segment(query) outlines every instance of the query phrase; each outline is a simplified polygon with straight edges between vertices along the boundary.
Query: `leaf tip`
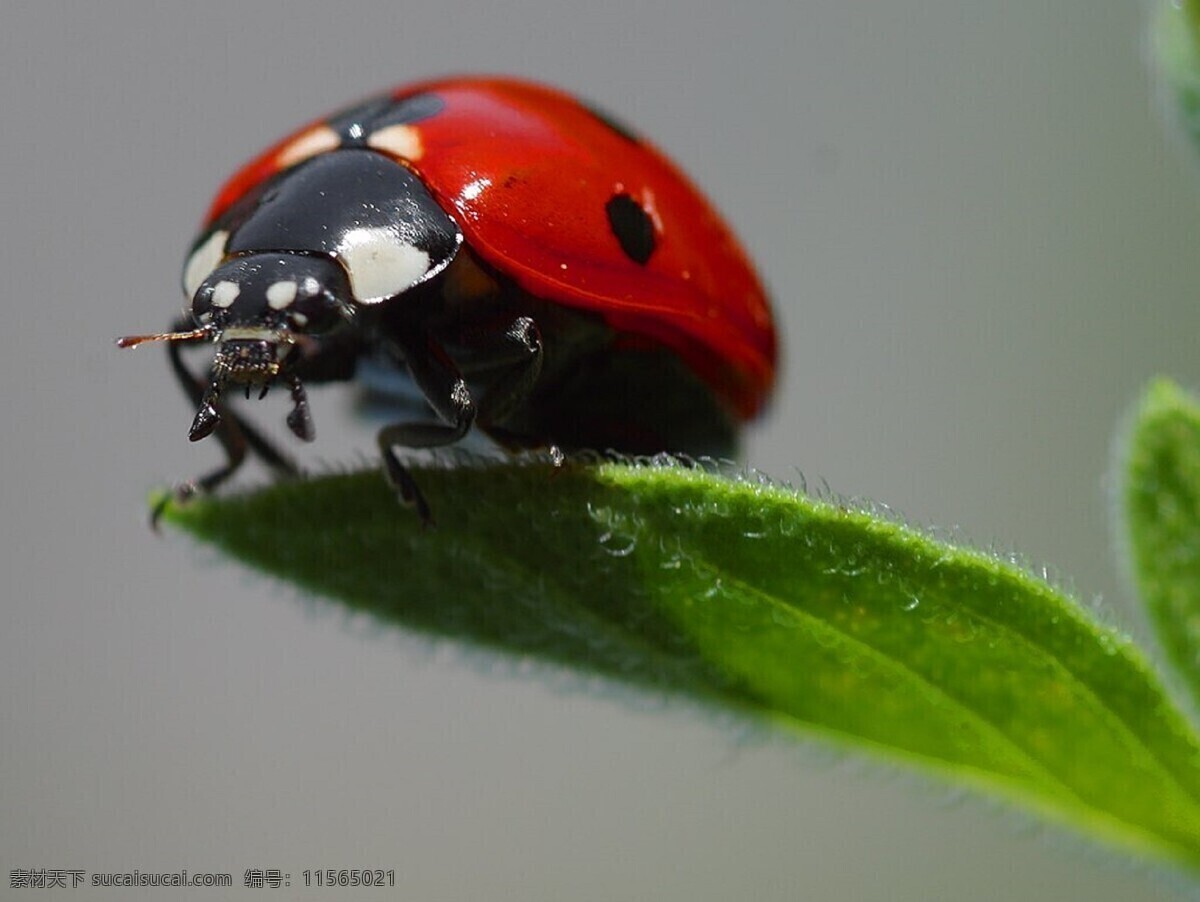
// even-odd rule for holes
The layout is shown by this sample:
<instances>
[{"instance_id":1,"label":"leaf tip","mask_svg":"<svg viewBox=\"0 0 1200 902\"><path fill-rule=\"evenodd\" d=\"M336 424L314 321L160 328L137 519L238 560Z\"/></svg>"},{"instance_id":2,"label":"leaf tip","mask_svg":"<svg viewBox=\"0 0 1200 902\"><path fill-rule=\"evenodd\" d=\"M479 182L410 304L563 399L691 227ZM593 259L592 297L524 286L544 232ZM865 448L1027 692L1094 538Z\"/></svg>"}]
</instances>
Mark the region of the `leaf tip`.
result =
<instances>
[{"instance_id":1,"label":"leaf tip","mask_svg":"<svg viewBox=\"0 0 1200 902\"><path fill-rule=\"evenodd\" d=\"M1143 393L1140 408L1141 415L1145 416L1167 410L1172 410L1182 408L1191 408L1195 405L1189 393L1185 390L1174 380L1166 376L1159 376L1150 382Z\"/></svg>"}]
</instances>

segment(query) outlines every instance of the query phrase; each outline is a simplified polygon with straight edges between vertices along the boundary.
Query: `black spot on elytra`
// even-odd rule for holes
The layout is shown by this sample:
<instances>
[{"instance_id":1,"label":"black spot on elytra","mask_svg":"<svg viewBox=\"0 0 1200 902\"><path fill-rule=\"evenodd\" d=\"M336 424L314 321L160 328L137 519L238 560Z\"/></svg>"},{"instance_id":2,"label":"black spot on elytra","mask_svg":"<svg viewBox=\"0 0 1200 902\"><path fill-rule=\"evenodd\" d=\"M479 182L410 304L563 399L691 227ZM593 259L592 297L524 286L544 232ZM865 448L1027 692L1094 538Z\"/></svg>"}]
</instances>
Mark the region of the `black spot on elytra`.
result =
<instances>
[{"instance_id":1,"label":"black spot on elytra","mask_svg":"<svg viewBox=\"0 0 1200 902\"><path fill-rule=\"evenodd\" d=\"M646 264L656 247L656 240L653 223L643 208L628 194L620 193L615 195L606 203L605 208L610 226L624 253L632 260L642 265Z\"/></svg>"},{"instance_id":2,"label":"black spot on elytra","mask_svg":"<svg viewBox=\"0 0 1200 902\"><path fill-rule=\"evenodd\" d=\"M635 144L641 143L641 137L623 122L605 111L595 106L586 103L581 105L594 117L611 130L621 137Z\"/></svg>"},{"instance_id":3,"label":"black spot on elytra","mask_svg":"<svg viewBox=\"0 0 1200 902\"><path fill-rule=\"evenodd\" d=\"M440 112L445 106L444 101L434 93L423 92L397 100L388 94L375 97L348 109L330 118L327 123L340 137L343 146L363 146L367 137L379 129L398 124L410 124L430 118Z\"/></svg>"}]
</instances>

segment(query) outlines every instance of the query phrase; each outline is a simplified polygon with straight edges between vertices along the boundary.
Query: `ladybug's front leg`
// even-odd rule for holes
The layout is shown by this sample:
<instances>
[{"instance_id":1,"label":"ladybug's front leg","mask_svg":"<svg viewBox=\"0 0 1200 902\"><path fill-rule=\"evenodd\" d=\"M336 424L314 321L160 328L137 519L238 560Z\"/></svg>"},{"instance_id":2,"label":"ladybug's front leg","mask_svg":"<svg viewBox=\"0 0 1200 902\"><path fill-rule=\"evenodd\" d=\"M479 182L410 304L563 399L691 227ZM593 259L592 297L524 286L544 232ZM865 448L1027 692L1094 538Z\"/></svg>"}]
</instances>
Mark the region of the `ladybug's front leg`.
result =
<instances>
[{"instance_id":1,"label":"ladybug's front leg","mask_svg":"<svg viewBox=\"0 0 1200 902\"><path fill-rule=\"evenodd\" d=\"M176 488L176 497L182 501L196 494L210 492L233 475L244 462L248 449L257 455L272 469L285 476L298 476L298 470L293 462L252 426L225 406L221 404L220 419L213 431L227 456L225 464L201 476L184 483ZM178 382L193 405L198 406L202 404L208 385L194 374L183 361L179 342L171 342L167 348L170 365ZM151 525L156 525L167 503L166 498L152 510ZM173 325L173 330L185 330L191 326L190 319L181 319Z\"/></svg>"},{"instance_id":2,"label":"ladybug's front leg","mask_svg":"<svg viewBox=\"0 0 1200 902\"><path fill-rule=\"evenodd\" d=\"M269 468L283 475L294 476L299 473L293 462L252 426L222 404L220 421L214 431L226 456L224 464L175 488L175 499L186 500L196 495L210 492L235 473L246 460L246 449L255 452ZM179 341L167 344L167 357L175 377L188 400L198 407L203 403L208 384L187 368ZM169 500L164 497L150 513L150 526L156 529ZM191 325L191 319L179 319L172 327L173 331L187 330Z\"/></svg>"},{"instance_id":3,"label":"ladybug's front leg","mask_svg":"<svg viewBox=\"0 0 1200 902\"><path fill-rule=\"evenodd\" d=\"M244 462L247 448L260 458L270 468L283 476L293 477L299 475L299 470L293 461L240 415L221 404L221 420L213 431L228 458L225 465L201 477L190 481L193 490L211 491L231 476ZM179 348L173 344L167 348L172 368L192 403L199 406L207 386L195 377L182 361Z\"/></svg>"},{"instance_id":4,"label":"ladybug's front leg","mask_svg":"<svg viewBox=\"0 0 1200 902\"><path fill-rule=\"evenodd\" d=\"M225 465L181 486L179 492L181 497L212 490L232 476L242 464L248 449L278 475L287 478L299 477L300 471L293 461L244 418L219 401L217 383L202 381L184 365L179 347L173 342L168 346L171 366L180 384L191 401L200 408L204 422L214 424L212 429L228 458ZM289 385L293 408L285 420L291 432L303 441L313 442L315 434L304 383L347 380L353 376L357 357L361 350L358 338L348 330L317 340L310 336L295 335L289 354L283 362L279 379ZM215 402L216 407L204 414L210 401ZM188 320L181 320L176 327L187 325Z\"/></svg>"},{"instance_id":5,"label":"ladybug's front leg","mask_svg":"<svg viewBox=\"0 0 1200 902\"><path fill-rule=\"evenodd\" d=\"M395 447L420 448L437 447L454 443L466 435L476 418L476 407L469 390L457 366L441 345L428 335L415 335L407 332L392 336L395 346L393 354L402 358L414 381L443 423L405 423L388 425L379 431L377 440L385 466L386 477L403 502L414 507L423 524L428 525L433 522L429 506L411 475L395 454Z\"/></svg>"}]
</instances>

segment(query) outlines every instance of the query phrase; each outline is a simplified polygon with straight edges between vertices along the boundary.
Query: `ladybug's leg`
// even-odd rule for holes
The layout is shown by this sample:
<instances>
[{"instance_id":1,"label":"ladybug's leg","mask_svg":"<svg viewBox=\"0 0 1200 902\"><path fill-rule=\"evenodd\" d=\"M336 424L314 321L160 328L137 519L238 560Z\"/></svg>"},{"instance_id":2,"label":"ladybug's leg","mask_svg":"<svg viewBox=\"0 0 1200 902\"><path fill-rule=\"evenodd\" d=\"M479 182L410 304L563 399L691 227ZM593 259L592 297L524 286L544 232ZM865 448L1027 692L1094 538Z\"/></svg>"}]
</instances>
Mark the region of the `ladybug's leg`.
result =
<instances>
[{"instance_id":1,"label":"ladybug's leg","mask_svg":"<svg viewBox=\"0 0 1200 902\"><path fill-rule=\"evenodd\" d=\"M512 353L514 360L512 366L492 383L480 401L480 421L489 425L503 421L512 408L528 394L540 375L543 362L543 346L540 332L534 320L523 316L516 319L505 332L505 348Z\"/></svg>"},{"instance_id":2,"label":"ladybug's leg","mask_svg":"<svg viewBox=\"0 0 1200 902\"><path fill-rule=\"evenodd\" d=\"M440 344L428 335L415 336L404 330L395 336L397 347L414 381L444 423L408 423L391 425L380 430L377 438L384 462L387 478L404 502L415 507L422 523L432 523L431 510L411 475L395 455L394 447L427 448L451 444L464 437L477 417L487 423L499 421L529 392L540 374L543 360L543 347L539 329L530 317L518 317L505 332L503 349L495 349L495 356L511 361L505 373L492 382L477 407L458 367Z\"/></svg>"},{"instance_id":3,"label":"ladybug's leg","mask_svg":"<svg viewBox=\"0 0 1200 902\"><path fill-rule=\"evenodd\" d=\"M220 420L214 431L227 457L224 465L179 487L177 494L182 499L198 493L209 492L232 475L243 464L248 448L273 469L284 475L293 476L299 474L295 464L247 422L222 405ZM168 345L169 362L177 380L193 405L200 405L204 397L207 385L193 374L183 361L179 343L173 342ZM181 320L175 325L175 329L186 329L190 324L190 320ZM157 520L166 502L154 510L153 519Z\"/></svg>"},{"instance_id":4,"label":"ladybug's leg","mask_svg":"<svg viewBox=\"0 0 1200 902\"><path fill-rule=\"evenodd\" d=\"M433 522L429 506L412 477L396 456L394 447L427 448L452 444L465 436L475 419L477 410L468 388L457 366L442 346L429 336L401 333L393 336L398 353L403 359L414 381L443 423L404 423L388 425L379 431L377 440L385 466L386 477L405 503L415 507L423 524Z\"/></svg>"}]
</instances>

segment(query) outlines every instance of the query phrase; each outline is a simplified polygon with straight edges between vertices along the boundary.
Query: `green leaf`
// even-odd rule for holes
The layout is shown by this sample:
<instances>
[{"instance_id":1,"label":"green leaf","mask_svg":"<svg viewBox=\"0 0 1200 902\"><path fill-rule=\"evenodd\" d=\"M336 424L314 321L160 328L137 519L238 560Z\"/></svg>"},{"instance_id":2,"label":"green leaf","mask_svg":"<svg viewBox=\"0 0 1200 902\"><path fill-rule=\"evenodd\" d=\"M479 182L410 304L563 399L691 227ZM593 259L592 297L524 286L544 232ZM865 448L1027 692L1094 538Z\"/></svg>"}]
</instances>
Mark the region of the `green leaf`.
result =
<instances>
[{"instance_id":1,"label":"green leaf","mask_svg":"<svg viewBox=\"0 0 1200 902\"><path fill-rule=\"evenodd\" d=\"M1180 127L1196 147L1200 150L1200 0L1160 0L1155 42L1159 68L1169 94L1168 102Z\"/></svg>"},{"instance_id":2,"label":"green leaf","mask_svg":"<svg viewBox=\"0 0 1200 902\"><path fill-rule=\"evenodd\" d=\"M1128 442L1125 475L1125 512L1134 578L1143 601L1147 605L1167 654L1185 679L1195 699L1200 702L1200 406L1173 383L1164 379L1150 386L1141 403Z\"/></svg>"},{"instance_id":3,"label":"green leaf","mask_svg":"<svg viewBox=\"0 0 1200 902\"><path fill-rule=\"evenodd\" d=\"M785 488L673 466L504 464L416 470L438 520L437 529L421 529L374 472L282 484L251 494L169 507L166 519L248 563L311 590L418 631L446 636L770 719L780 726L899 760L1015 799L1094 837L1193 865L1200 863L1200 745L1128 639L1091 621L1073 601L1029 573L982 553L955 548L888 520L837 504L814 501Z\"/></svg>"}]
</instances>

